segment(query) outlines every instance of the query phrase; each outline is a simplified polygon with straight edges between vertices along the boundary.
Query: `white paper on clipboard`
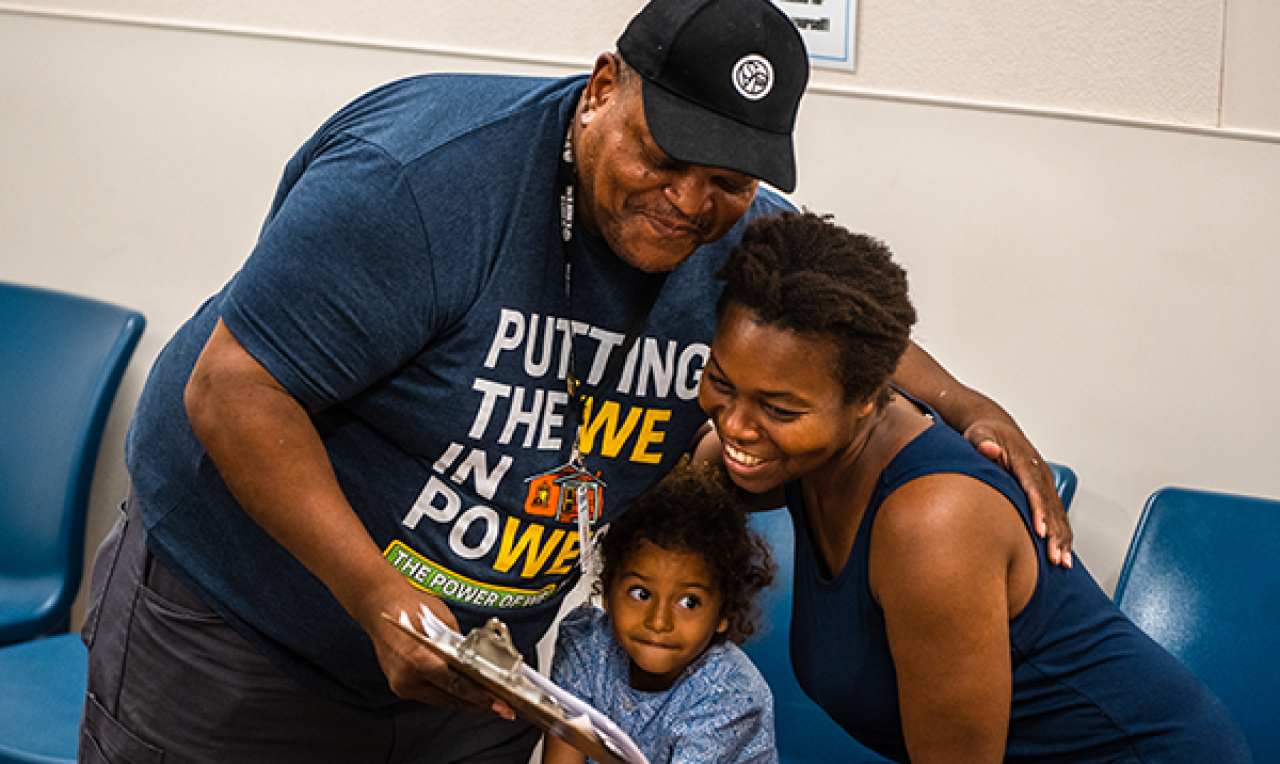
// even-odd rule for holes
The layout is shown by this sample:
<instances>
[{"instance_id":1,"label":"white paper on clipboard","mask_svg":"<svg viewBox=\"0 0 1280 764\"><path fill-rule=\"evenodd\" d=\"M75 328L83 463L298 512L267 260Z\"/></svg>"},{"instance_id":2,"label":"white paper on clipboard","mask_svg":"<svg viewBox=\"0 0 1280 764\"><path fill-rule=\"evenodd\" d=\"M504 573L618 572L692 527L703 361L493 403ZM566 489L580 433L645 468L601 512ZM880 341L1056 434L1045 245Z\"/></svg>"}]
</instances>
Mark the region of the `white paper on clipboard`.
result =
<instances>
[{"instance_id":1,"label":"white paper on clipboard","mask_svg":"<svg viewBox=\"0 0 1280 764\"><path fill-rule=\"evenodd\" d=\"M649 764L648 760L631 739L608 717L529 667L511 643L505 625L496 618L470 632L465 638L439 620L429 609L423 606L418 616L420 631L407 613L401 613L399 619L384 614L385 618L429 648L452 667L485 687L510 705L517 714L566 742L602 764Z\"/></svg>"}]
</instances>

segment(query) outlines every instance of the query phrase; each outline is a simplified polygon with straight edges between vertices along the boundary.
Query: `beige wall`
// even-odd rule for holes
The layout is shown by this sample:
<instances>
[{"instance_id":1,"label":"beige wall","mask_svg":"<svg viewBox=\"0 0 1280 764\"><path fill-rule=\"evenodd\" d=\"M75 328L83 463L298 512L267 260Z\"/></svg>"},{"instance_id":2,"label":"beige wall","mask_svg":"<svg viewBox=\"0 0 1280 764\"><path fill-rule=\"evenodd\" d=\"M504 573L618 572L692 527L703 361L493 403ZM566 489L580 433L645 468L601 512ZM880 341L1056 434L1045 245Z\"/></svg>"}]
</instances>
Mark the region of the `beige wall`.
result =
<instances>
[{"instance_id":1,"label":"beige wall","mask_svg":"<svg viewBox=\"0 0 1280 764\"><path fill-rule=\"evenodd\" d=\"M1200 126L1241 128L1280 133L1280 103L1273 84L1280 80L1280 7L1272 0L1078 0L1063 2L997 0L862 0L857 3L857 72L818 71L814 83L869 92L933 97L1114 116ZM582 65L609 46L643 0L496 0L464 2L392 0L295 0L269 3L235 0L0 0L0 8L83 18L96 18L422 49Z\"/></svg>"},{"instance_id":2,"label":"beige wall","mask_svg":"<svg viewBox=\"0 0 1280 764\"><path fill-rule=\"evenodd\" d=\"M1073 465L1082 482L1073 515L1080 555L1105 585L1112 586L1144 497L1160 485L1179 484L1280 496L1280 414L1267 395L1280 370L1280 313L1269 291L1280 282L1280 112L1273 85L1280 80L1280 17L1265 0L1036 3L984 0L948 4L861 2L858 72L817 71L800 118L800 202L886 239L908 265L921 314L920 340L960 377L993 395L1013 411L1048 457ZM142 309L150 323L110 419L93 496L90 544L103 535L127 483L121 464L123 432L151 361L177 325L239 266L252 243L281 167L298 143L340 104L385 80L417 72L461 70L559 74L584 70L640 3L276 2L178 2L171 0L0 2L0 278L87 293Z\"/></svg>"}]
</instances>

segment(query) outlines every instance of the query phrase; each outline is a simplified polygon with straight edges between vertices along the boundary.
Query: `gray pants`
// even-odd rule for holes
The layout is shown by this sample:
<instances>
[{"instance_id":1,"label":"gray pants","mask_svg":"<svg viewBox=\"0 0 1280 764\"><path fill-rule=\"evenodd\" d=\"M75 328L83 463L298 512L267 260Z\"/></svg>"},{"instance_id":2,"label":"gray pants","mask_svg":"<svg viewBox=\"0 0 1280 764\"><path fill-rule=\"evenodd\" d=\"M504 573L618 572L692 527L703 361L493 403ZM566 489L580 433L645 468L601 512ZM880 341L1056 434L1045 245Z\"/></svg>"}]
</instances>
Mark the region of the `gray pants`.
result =
<instances>
[{"instance_id":1,"label":"gray pants","mask_svg":"<svg viewBox=\"0 0 1280 764\"><path fill-rule=\"evenodd\" d=\"M89 649L89 680L79 750L80 764L160 763L321 764L483 762L487 764L526 764L540 734L534 725L403 701L386 708L370 709L337 702L312 693L278 670L147 552L140 515L131 498L121 519L103 543L94 565L89 610L82 634Z\"/></svg>"}]
</instances>

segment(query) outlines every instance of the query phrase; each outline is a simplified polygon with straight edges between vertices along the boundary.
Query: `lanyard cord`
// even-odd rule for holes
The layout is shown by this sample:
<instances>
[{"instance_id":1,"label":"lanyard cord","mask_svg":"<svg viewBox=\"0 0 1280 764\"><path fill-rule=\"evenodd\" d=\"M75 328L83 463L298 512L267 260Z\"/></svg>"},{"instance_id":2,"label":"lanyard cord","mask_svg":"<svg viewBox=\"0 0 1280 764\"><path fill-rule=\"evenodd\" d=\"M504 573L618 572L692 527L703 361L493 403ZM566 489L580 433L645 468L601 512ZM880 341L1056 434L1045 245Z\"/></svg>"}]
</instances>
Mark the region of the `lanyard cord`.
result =
<instances>
[{"instance_id":1,"label":"lanyard cord","mask_svg":"<svg viewBox=\"0 0 1280 764\"><path fill-rule=\"evenodd\" d=\"M569 400L568 431L573 433L569 462L585 471L580 445L584 407L588 392L605 391L614 386L620 374L624 363L642 332L667 277L667 273L646 280L646 286L636 309L632 313L623 343L612 352L602 377L596 386L588 391L577 377L575 367L574 334L572 328L572 244L575 222L575 190L576 180L570 127L566 134L559 162L558 183L562 190L560 196L560 229L563 246L565 295L570 317L570 327L567 338L570 345L568 374L566 384ZM585 572L591 561L590 508L587 502L587 488L579 485L575 502L579 534L580 564Z\"/></svg>"}]
</instances>

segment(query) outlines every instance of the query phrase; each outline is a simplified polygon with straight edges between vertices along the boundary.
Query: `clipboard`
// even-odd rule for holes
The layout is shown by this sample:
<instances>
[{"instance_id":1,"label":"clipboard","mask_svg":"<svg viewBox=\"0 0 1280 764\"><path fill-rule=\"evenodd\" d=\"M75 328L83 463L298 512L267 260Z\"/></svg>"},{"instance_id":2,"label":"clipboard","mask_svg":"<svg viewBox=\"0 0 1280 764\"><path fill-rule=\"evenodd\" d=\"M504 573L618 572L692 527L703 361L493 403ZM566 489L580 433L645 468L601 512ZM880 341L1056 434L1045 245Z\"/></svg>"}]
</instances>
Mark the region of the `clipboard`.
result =
<instances>
[{"instance_id":1,"label":"clipboard","mask_svg":"<svg viewBox=\"0 0 1280 764\"><path fill-rule=\"evenodd\" d=\"M462 636L439 620L429 609L423 606L419 615L422 630L416 629L408 613L402 612L398 620L384 612L383 617L433 652L451 667L484 687L508 704L517 714L567 743L601 764L649 764L648 760L631 739L608 717L529 667L511 642L507 626L496 618Z\"/></svg>"}]
</instances>

